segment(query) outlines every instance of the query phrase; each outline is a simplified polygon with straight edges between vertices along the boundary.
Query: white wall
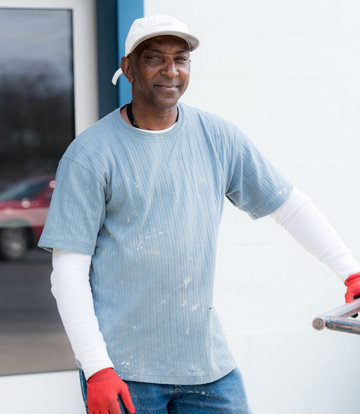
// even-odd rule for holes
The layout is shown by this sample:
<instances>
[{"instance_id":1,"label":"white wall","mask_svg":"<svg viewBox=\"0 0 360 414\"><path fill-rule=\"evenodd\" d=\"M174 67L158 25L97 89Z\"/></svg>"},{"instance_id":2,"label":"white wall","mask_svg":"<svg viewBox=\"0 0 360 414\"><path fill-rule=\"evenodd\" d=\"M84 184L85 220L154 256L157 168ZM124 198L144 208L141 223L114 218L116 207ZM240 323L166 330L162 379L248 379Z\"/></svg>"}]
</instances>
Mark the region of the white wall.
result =
<instances>
[{"instance_id":1,"label":"white wall","mask_svg":"<svg viewBox=\"0 0 360 414\"><path fill-rule=\"evenodd\" d=\"M201 46L192 56L192 81L183 101L231 119L247 134L288 179L310 195L315 203L329 219L360 260L360 224L358 183L360 176L360 116L360 27L358 20L360 5L358 1L314 0L222 0L145 0L145 14L160 13L171 14L186 22L200 38ZM358 398L355 389L360 371L360 360L356 358L360 340L359 336L328 331L315 332L310 325L313 317L343 303L344 287L330 271L295 243L287 233L267 218L255 222L231 206L227 204L221 230L217 270L216 303L233 350L244 376L250 401L254 414L358 414Z\"/></svg>"},{"instance_id":2,"label":"white wall","mask_svg":"<svg viewBox=\"0 0 360 414\"><path fill-rule=\"evenodd\" d=\"M3 414L21 414L25 413L30 414L85 414L85 409L82 399L78 373L75 371L68 371L66 372L59 372L39 374L19 375L0 377L0 399L1 403L0 412Z\"/></svg>"}]
</instances>

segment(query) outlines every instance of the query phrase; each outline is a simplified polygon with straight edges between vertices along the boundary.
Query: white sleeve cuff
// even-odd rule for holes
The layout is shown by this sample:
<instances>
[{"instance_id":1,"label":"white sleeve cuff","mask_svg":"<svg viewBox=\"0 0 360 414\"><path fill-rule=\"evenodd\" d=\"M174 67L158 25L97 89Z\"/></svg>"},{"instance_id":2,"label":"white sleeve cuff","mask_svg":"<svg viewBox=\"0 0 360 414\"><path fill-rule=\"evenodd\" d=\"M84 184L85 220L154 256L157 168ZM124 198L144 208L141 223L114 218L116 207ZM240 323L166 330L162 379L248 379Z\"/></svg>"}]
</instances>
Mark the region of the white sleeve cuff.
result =
<instances>
[{"instance_id":1,"label":"white sleeve cuff","mask_svg":"<svg viewBox=\"0 0 360 414\"><path fill-rule=\"evenodd\" d=\"M79 365L84 372L85 377L87 381L94 373L105 368L113 368L114 366L108 355L107 351L106 346L102 347L99 347L85 352L77 356Z\"/></svg>"}]
</instances>

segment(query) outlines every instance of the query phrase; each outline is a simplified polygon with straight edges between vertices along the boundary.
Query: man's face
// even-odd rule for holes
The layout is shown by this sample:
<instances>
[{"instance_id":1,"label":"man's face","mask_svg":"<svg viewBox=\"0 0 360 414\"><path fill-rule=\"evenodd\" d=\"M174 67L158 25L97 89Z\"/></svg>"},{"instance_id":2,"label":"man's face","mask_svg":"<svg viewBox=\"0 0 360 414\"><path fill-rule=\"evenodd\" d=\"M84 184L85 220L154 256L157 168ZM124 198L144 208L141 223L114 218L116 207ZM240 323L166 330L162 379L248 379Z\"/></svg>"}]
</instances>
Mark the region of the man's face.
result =
<instances>
[{"instance_id":1,"label":"man's face","mask_svg":"<svg viewBox=\"0 0 360 414\"><path fill-rule=\"evenodd\" d=\"M182 39L172 36L159 36L147 40L140 44L129 57L132 78L128 78L132 84L133 100L141 100L145 103L156 107L160 109L167 109L175 106L180 98L187 88L189 82L190 72L190 54L188 44Z\"/></svg>"}]
</instances>

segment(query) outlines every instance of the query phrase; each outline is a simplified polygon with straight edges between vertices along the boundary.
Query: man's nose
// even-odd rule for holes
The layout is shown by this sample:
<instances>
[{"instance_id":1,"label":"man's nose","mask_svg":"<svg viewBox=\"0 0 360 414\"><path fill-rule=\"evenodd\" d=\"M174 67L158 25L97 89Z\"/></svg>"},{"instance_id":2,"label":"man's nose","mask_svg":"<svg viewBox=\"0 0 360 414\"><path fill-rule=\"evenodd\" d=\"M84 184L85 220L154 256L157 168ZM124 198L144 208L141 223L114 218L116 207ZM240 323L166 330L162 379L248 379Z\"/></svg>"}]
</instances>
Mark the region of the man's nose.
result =
<instances>
[{"instance_id":1,"label":"man's nose","mask_svg":"<svg viewBox=\"0 0 360 414\"><path fill-rule=\"evenodd\" d=\"M178 73L179 73L175 63L172 59L167 59L163 67L161 73L167 76L168 77L174 77L178 75Z\"/></svg>"}]
</instances>

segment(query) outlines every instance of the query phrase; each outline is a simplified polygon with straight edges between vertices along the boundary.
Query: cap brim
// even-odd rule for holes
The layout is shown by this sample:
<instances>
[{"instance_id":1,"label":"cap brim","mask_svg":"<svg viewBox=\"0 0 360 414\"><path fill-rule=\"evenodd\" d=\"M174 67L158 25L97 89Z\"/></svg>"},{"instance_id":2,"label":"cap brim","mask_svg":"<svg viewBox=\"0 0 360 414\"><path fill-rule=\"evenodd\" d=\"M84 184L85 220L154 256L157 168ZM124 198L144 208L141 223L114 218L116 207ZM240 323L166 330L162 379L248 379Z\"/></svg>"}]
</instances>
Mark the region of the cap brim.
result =
<instances>
[{"instance_id":1,"label":"cap brim","mask_svg":"<svg viewBox=\"0 0 360 414\"><path fill-rule=\"evenodd\" d=\"M151 38L159 36L168 35L178 37L182 39L188 43L189 47L189 51L193 51L194 50L199 46L200 42L196 37L187 33L177 31L169 30L162 30L164 31L154 32L152 33L144 36L138 39L137 40L132 46L131 50L126 52L126 56L127 56L131 53L143 42Z\"/></svg>"}]
</instances>

